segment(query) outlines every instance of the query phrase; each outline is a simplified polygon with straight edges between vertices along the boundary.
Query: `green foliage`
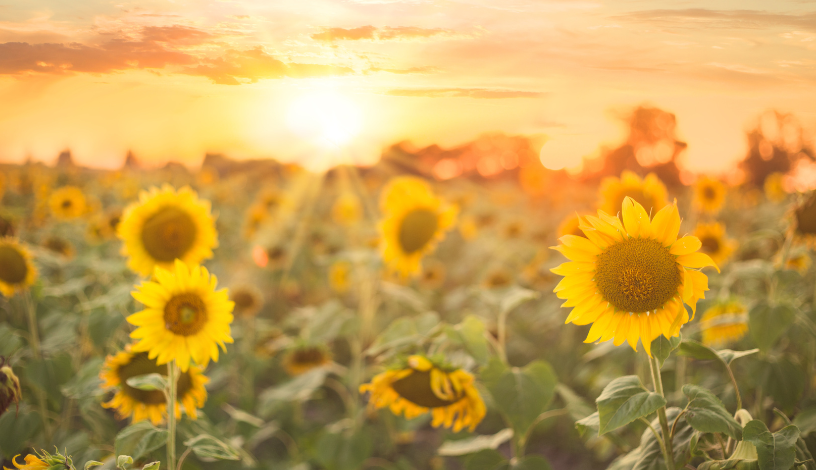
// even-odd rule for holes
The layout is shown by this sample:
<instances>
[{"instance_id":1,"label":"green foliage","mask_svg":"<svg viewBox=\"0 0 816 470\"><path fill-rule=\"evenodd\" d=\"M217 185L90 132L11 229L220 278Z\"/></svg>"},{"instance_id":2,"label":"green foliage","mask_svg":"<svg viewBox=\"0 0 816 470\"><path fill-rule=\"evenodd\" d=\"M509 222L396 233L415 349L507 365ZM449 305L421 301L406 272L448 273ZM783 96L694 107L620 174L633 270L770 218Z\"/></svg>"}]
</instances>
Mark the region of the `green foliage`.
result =
<instances>
[{"instance_id":1,"label":"green foliage","mask_svg":"<svg viewBox=\"0 0 816 470\"><path fill-rule=\"evenodd\" d=\"M793 425L787 426L775 433L771 433L763 422L758 420L752 420L745 425L743 434L744 440L753 444L756 448L760 470L788 470L793 467L796 456L795 446L799 436L799 430Z\"/></svg>"},{"instance_id":2,"label":"green foliage","mask_svg":"<svg viewBox=\"0 0 816 470\"><path fill-rule=\"evenodd\" d=\"M758 302L749 312L749 330L754 341L759 348L764 351L768 351L793 323L796 315L794 308L788 304L771 305L766 302Z\"/></svg>"},{"instance_id":3,"label":"green foliage","mask_svg":"<svg viewBox=\"0 0 816 470\"><path fill-rule=\"evenodd\" d=\"M599 421L599 431L601 435L626 425L638 419L649 415L666 405L666 400L661 396L644 388L637 376L625 376L613 380L603 391L596 401L598 407Z\"/></svg>"},{"instance_id":4,"label":"green foliage","mask_svg":"<svg viewBox=\"0 0 816 470\"><path fill-rule=\"evenodd\" d=\"M724 433L736 440L742 440L742 427L725 408L720 400L709 391L695 385L684 385L683 392L688 398L689 402L684 415L687 422L696 430L705 433Z\"/></svg>"},{"instance_id":5,"label":"green foliage","mask_svg":"<svg viewBox=\"0 0 816 470\"><path fill-rule=\"evenodd\" d=\"M668 338L661 334L651 342L651 354L657 359L660 366L662 368L666 360L674 350L680 346L682 340L682 336L679 336Z\"/></svg>"},{"instance_id":6,"label":"green foliage","mask_svg":"<svg viewBox=\"0 0 816 470\"><path fill-rule=\"evenodd\" d=\"M167 441L167 430L158 428L146 421L142 421L131 425L120 431L115 440L115 452L119 455L129 455L136 459L140 459L148 455L153 451L164 447Z\"/></svg>"},{"instance_id":7,"label":"green foliage","mask_svg":"<svg viewBox=\"0 0 816 470\"><path fill-rule=\"evenodd\" d=\"M498 375L498 369L483 377L497 407L505 417L515 433L524 436L541 413L545 411L553 399L558 380L552 368L548 363L541 361L535 361L522 368L506 368Z\"/></svg>"}]
</instances>

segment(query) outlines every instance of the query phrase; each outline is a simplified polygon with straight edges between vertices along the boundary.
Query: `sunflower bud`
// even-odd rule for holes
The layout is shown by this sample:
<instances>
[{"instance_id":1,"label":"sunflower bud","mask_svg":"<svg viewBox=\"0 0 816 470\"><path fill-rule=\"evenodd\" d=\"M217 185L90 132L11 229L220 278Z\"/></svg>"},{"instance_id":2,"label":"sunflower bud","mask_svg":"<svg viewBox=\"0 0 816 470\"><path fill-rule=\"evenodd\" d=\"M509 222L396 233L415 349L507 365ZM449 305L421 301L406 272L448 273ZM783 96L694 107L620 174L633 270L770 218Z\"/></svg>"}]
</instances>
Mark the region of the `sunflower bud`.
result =
<instances>
[{"instance_id":1,"label":"sunflower bud","mask_svg":"<svg viewBox=\"0 0 816 470\"><path fill-rule=\"evenodd\" d=\"M5 365L5 358L0 357L0 417L7 411L13 401L19 408L19 402L22 396L19 380L13 372L10 366Z\"/></svg>"}]
</instances>

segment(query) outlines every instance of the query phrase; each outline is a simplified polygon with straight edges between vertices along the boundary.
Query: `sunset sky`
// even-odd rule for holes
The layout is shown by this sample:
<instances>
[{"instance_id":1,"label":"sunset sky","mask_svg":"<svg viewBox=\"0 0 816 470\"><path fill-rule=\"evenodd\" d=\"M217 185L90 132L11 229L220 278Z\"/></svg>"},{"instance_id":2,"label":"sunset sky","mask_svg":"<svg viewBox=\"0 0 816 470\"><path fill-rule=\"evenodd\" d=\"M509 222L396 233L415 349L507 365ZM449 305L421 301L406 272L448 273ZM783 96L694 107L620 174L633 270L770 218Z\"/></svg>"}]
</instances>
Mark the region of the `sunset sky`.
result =
<instances>
[{"instance_id":1,"label":"sunset sky","mask_svg":"<svg viewBox=\"0 0 816 470\"><path fill-rule=\"evenodd\" d=\"M761 111L772 108L796 114L810 131L816 129L816 0L761 1L547 0L290 0L121 0L0 0L0 161L53 160L62 149L70 148L77 163L118 168L129 149L142 161L157 165L171 159L196 167L208 151L239 158L271 157L317 164L338 161L374 162L384 146L407 139L418 145L454 146L488 132L547 135L541 157L571 167L603 145L614 145L622 139L620 116L635 105L647 103L677 114L679 136L689 144L686 167L698 172L723 172L745 153L744 130Z\"/></svg>"}]
</instances>

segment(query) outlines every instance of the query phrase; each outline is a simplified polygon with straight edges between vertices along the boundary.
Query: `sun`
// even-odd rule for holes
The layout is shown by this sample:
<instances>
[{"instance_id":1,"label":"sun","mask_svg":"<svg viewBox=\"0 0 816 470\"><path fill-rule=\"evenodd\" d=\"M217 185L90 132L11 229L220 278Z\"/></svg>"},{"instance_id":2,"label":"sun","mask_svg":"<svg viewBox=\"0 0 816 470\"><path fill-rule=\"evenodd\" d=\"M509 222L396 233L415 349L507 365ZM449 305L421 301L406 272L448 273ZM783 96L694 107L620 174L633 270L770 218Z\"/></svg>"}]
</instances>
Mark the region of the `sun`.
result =
<instances>
[{"instance_id":1,"label":"sun","mask_svg":"<svg viewBox=\"0 0 816 470\"><path fill-rule=\"evenodd\" d=\"M319 146L331 149L342 147L358 135L362 127L362 115L359 107L354 101L343 95L333 91L321 91L303 95L293 100L289 107L287 115L287 124L289 129L303 138L312 141Z\"/></svg>"}]
</instances>

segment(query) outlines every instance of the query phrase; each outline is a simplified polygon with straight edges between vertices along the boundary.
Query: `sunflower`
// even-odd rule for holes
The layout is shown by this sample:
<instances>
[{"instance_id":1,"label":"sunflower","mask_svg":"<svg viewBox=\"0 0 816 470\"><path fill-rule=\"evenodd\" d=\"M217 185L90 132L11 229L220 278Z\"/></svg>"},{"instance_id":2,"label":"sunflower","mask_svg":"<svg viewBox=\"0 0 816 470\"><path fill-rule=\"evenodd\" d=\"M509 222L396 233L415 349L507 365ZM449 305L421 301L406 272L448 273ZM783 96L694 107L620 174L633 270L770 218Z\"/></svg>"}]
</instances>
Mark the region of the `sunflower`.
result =
<instances>
[{"instance_id":1,"label":"sunflower","mask_svg":"<svg viewBox=\"0 0 816 470\"><path fill-rule=\"evenodd\" d=\"M87 237L92 243L99 243L105 240L115 238L116 234L117 228L121 220L122 214L121 210L113 210L94 218L88 226Z\"/></svg>"},{"instance_id":2,"label":"sunflower","mask_svg":"<svg viewBox=\"0 0 816 470\"><path fill-rule=\"evenodd\" d=\"M370 392L369 405L378 409L387 407L397 416L404 414L406 419L412 419L429 412L432 416L432 426L452 428L455 433L466 427L472 432L486 415L486 408L483 400L474 385L474 377L465 370L448 367L436 364L424 356L415 355L409 357L406 363L401 368L389 370L374 377L371 382L360 386L360 393Z\"/></svg>"},{"instance_id":3,"label":"sunflower","mask_svg":"<svg viewBox=\"0 0 816 470\"><path fill-rule=\"evenodd\" d=\"M580 222L580 218L577 214L568 217L563 220L559 226L558 229L559 236L569 235L573 235L577 236L584 237L584 235L579 226Z\"/></svg>"},{"instance_id":4,"label":"sunflower","mask_svg":"<svg viewBox=\"0 0 816 470\"><path fill-rule=\"evenodd\" d=\"M798 250L789 255L785 262L784 269L795 270L801 275L806 274L812 265L812 260L805 250ZM778 262L777 264L782 264Z\"/></svg>"},{"instance_id":5,"label":"sunflower","mask_svg":"<svg viewBox=\"0 0 816 470\"><path fill-rule=\"evenodd\" d=\"M352 266L348 261L341 260L333 263L329 268L328 279L329 277L329 285L334 292L341 294L348 292L351 284Z\"/></svg>"},{"instance_id":6,"label":"sunflower","mask_svg":"<svg viewBox=\"0 0 816 470\"><path fill-rule=\"evenodd\" d=\"M41 245L48 250L65 258L71 258L75 255L75 250L69 241L61 237L53 235L46 238Z\"/></svg>"},{"instance_id":7,"label":"sunflower","mask_svg":"<svg viewBox=\"0 0 816 470\"><path fill-rule=\"evenodd\" d=\"M440 287L444 284L446 273L446 269L444 263L436 259L430 259L423 265L419 280L420 285L429 289L436 289Z\"/></svg>"},{"instance_id":8,"label":"sunflower","mask_svg":"<svg viewBox=\"0 0 816 470\"><path fill-rule=\"evenodd\" d=\"M524 224L520 221L511 221L503 227L502 235L506 239L517 239L521 237L525 230Z\"/></svg>"},{"instance_id":9,"label":"sunflower","mask_svg":"<svg viewBox=\"0 0 816 470\"><path fill-rule=\"evenodd\" d=\"M509 286L513 281L513 275L508 269L501 267L490 271L485 278L482 283L485 288L492 289L500 289Z\"/></svg>"},{"instance_id":10,"label":"sunflower","mask_svg":"<svg viewBox=\"0 0 816 470\"><path fill-rule=\"evenodd\" d=\"M362 216L362 205L358 197L349 192L344 192L337 198L332 207L331 213L333 221L338 224L344 226L349 226L358 222Z\"/></svg>"},{"instance_id":11,"label":"sunflower","mask_svg":"<svg viewBox=\"0 0 816 470\"><path fill-rule=\"evenodd\" d=\"M36 455L32 454L29 454L24 457L24 464L18 464L16 459L19 455L15 456L12 460L13 465L19 470L45 470L51 467L51 465L40 458ZM4 466L4 470L11 470Z\"/></svg>"},{"instance_id":12,"label":"sunflower","mask_svg":"<svg viewBox=\"0 0 816 470\"><path fill-rule=\"evenodd\" d=\"M437 242L444 238L445 232L453 227L458 210L455 206L449 205L433 194L430 186L423 180L412 177L398 177L393 179L383 191L380 205L385 216L379 225L381 237L381 249L385 263L392 269L405 277L418 273L423 256L433 250Z\"/></svg>"},{"instance_id":13,"label":"sunflower","mask_svg":"<svg viewBox=\"0 0 816 470\"><path fill-rule=\"evenodd\" d=\"M16 292L24 290L33 284L37 275L37 271L32 262L31 256L27 250L14 239L8 237L4 238L0 238L0 293L7 297L12 297Z\"/></svg>"},{"instance_id":14,"label":"sunflower","mask_svg":"<svg viewBox=\"0 0 816 470\"><path fill-rule=\"evenodd\" d=\"M250 241L271 217L269 210L261 204L253 204L248 210L245 217L244 228L244 238Z\"/></svg>"},{"instance_id":15,"label":"sunflower","mask_svg":"<svg viewBox=\"0 0 816 470\"><path fill-rule=\"evenodd\" d=\"M602 181L600 189L600 209L609 214L617 214L625 198L629 197L646 209L647 213L653 213L661 209L668 204L666 187L654 173L650 173L643 179L631 171L624 171L620 178L608 177Z\"/></svg>"},{"instance_id":16,"label":"sunflower","mask_svg":"<svg viewBox=\"0 0 816 470\"><path fill-rule=\"evenodd\" d=\"M720 211L724 204L727 190L723 183L707 176L702 176L696 183L694 189L694 205L703 213L715 214Z\"/></svg>"},{"instance_id":17,"label":"sunflower","mask_svg":"<svg viewBox=\"0 0 816 470\"><path fill-rule=\"evenodd\" d=\"M219 357L218 346L225 350L225 344L234 342L230 334L230 324L233 320L234 302L229 300L227 289L216 290L217 280L204 267L187 265L176 259L172 272L156 266L152 281L143 282L132 295L138 301L145 305L146 309L127 317L128 322L137 327L130 336L138 341L131 348L136 352L149 352L149 359L158 358L158 366L175 360L183 373L189 369L191 359L201 366L206 366L211 359L217 363Z\"/></svg>"},{"instance_id":18,"label":"sunflower","mask_svg":"<svg viewBox=\"0 0 816 470\"><path fill-rule=\"evenodd\" d=\"M700 326L702 330L702 340L705 345L715 348L720 348L737 341L743 337L748 332L747 315L747 311L745 306L739 302L734 300L730 300L725 302L719 302L705 311L702 316L700 322Z\"/></svg>"},{"instance_id":19,"label":"sunflower","mask_svg":"<svg viewBox=\"0 0 816 470\"><path fill-rule=\"evenodd\" d=\"M2 216L0 216L0 238L8 237L12 237L15 233L15 229L14 225L10 219Z\"/></svg>"},{"instance_id":20,"label":"sunflower","mask_svg":"<svg viewBox=\"0 0 816 470\"><path fill-rule=\"evenodd\" d=\"M459 232L462 238L466 241L472 240L477 237L479 232L479 228L474 217L470 216L465 216L460 219L458 226Z\"/></svg>"},{"instance_id":21,"label":"sunflower","mask_svg":"<svg viewBox=\"0 0 816 470\"><path fill-rule=\"evenodd\" d=\"M710 223L698 223L693 235L700 240L701 244L700 251L710 256L717 265L725 263L737 247L737 242L726 237L725 229L724 225L718 222Z\"/></svg>"},{"instance_id":22,"label":"sunflower","mask_svg":"<svg viewBox=\"0 0 816 470\"><path fill-rule=\"evenodd\" d=\"M792 228L796 239L803 241L812 246L816 245L816 191L813 191L807 199L793 209L793 223Z\"/></svg>"},{"instance_id":23,"label":"sunflower","mask_svg":"<svg viewBox=\"0 0 816 470\"><path fill-rule=\"evenodd\" d=\"M126 208L117 229L118 237L123 240L122 254L129 256L128 265L132 270L144 276L150 275L156 265L168 269L172 268L174 260L179 259L188 264L195 264L213 256L212 251L218 244L214 220L210 212L210 202L199 200L196 193L187 186L177 191L168 184L159 189L155 187L149 191L142 191L139 196L139 201Z\"/></svg>"},{"instance_id":24,"label":"sunflower","mask_svg":"<svg viewBox=\"0 0 816 470\"><path fill-rule=\"evenodd\" d=\"M764 192L767 199L772 202L777 203L784 201L788 195L784 188L783 184L785 175L778 172L774 172L767 176L763 185Z\"/></svg>"},{"instance_id":25,"label":"sunflower","mask_svg":"<svg viewBox=\"0 0 816 470\"><path fill-rule=\"evenodd\" d=\"M301 346L293 349L286 353L282 361L283 366L287 373L292 376L296 376L301 375L309 371L332 363L332 357L329 351L323 347L313 346Z\"/></svg>"},{"instance_id":26,"label":"sunflower","mask_svg":"<svg viewBox=\"0 0 816 470\"><path fill-rule=\"evenodd\" d=\"M52 214L60 219L71 219L79 217L86 213L88 209L86 198L82 190L74 186L64 186L54 191L49 198L48 202Z\"/></svg>"},{"instance_id":27,"label":"sunflower","mask_svg":"<svg viewBox=\"0 0 816 470\"><path fill-rule=\"evenodd\" d=\"M4 357L0 355L0 416L2 416L10 407L13 402L19 413L19 403L22 397L22 393L18 377L15 375L10 365L7 365Z\"/></svg>"},{"instance_id":28,"label":"sunflower","mask_svg":"<svg viewBox=\"0 0 816 470\"><path fill-rule=\"evenodd\" d=\"M155 373L167 377L167 366L160 365L145 352L131 352L130 347L126 350L107 357L99 376L102 381L100 387L104 389L117 388L116 392L111 400L102 405L106 408L114 408L121 420L130 416L134 423L148 419L156 426L164 419L167 412L167 401L163 391L155 390L141 390L127 385L127 380L133 377ZM199 367L193 367L179 375L177 386L177 398L175 412L176 418L181 418L181 404L185 412L191 419L197 419L197 409L203 407L207 399L207 393L205 386L210 380L202 374L203 369Z\"/></svg>"},{"instance_id":29,"label":"sunflower","mask_svg":"<svg viewBox=\"0 0 816 470\"><path fill-rule=\"evenodd\" d=\"M550 270L564 277L554 289L559 298L566 299L563 307L574 307L565 322L581 325L593 323L585 342L607 341L613 339L616 346L626 341L636 350L639 339L649 355L652 341L661 333L667 337L677 336L682 325L690 320L683 303L689 304L695 314L697 302L708 288L708 277L696 268L717 267L708 255L698 252L701 242L694 235L677 239L681 220L675 203L667 206L657 212L651 221L644 208L630 197L625 197L622 207L622 220L598 210L598 217L588 216L582 219L581 228L588 239L566 234L560 238L561 245L553 248L572 260Z\"/></svg>"},{"instance_id":30,"label":"sunflower","mask_svg":"<svg viewBox=\"0 0 816 470\"><path fill-rule=\"evenodd\" d=\"M234 304L234 310L233 312L236 317L251 317L256 315L262 307L264 302L263 295L258 288L248 285L244 285L231 288L229 298Z\"/></svg>"}]
</instances>

